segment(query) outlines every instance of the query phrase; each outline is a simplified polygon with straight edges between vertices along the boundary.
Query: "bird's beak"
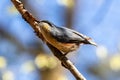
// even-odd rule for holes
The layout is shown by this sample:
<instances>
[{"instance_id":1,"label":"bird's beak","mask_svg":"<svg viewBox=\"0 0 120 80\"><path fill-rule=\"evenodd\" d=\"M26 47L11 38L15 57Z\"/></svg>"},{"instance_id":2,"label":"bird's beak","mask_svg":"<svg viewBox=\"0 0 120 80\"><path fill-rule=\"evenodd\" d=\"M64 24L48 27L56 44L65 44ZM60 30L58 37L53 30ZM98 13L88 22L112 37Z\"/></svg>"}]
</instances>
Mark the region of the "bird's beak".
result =
<instances>
[{"instance_id":1,"label":"bird's beak","mask_svg":"<svg viewBox=\"0 0 120 80\"><path fill-rule=\"evenodd\" d=\"M93 40L89 39L88 41L90 42L88 43L97 47L98 46Z\"/></svg>"}]
</instances>

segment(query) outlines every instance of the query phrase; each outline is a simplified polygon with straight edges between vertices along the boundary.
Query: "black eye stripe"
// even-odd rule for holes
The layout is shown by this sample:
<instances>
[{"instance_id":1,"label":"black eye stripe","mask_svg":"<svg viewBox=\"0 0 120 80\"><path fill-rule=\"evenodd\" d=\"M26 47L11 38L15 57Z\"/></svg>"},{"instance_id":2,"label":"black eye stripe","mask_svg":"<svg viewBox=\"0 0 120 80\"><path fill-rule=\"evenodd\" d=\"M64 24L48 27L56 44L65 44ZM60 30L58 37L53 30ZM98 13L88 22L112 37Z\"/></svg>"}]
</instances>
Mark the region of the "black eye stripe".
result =
<instances>
[{"instance_id":1,"label":"black eye stripe","mask_svg":"<svg viewBox=\"0 0 120 80\"><path fill-rule=\"evenodd\" d=\"M50 26L54 26L52 25L54 24L46 20L43 20L40 22L44 22L50 25Z\"/></svg>"}]
</instances>

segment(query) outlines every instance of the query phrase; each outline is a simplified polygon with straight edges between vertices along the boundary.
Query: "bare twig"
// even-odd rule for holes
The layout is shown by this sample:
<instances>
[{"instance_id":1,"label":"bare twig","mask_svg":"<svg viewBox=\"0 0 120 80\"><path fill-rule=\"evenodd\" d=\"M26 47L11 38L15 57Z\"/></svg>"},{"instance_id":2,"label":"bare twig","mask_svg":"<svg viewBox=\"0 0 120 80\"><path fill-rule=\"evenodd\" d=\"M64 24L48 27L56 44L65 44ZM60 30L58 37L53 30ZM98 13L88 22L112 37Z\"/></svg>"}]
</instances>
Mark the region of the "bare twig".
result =
<instances>
[{"instance_id":1,"label":"bare twig","mask_svg":"<svg viewBox=\"0 0 120 80\"><path fill-rule=\"evenodd\" d=\"M28 12L24 7L21 1L19 0L11 0L17 9L21 14L23 18L23 20L24 18L26 22L27 21L32 27L35 31L35 32L39 38L41 38L43 41L44 39L42 35L39 26L40 28L39 23L39 21L34 18L31 13ZM53 46L51 44L47 43L48 46L56 57L60 60L64 67L68 69L74 76L76 79L77 80L86 80L82 75L72 63L66 56L64 56L62 52L61 52Z\"/></svg>"},{"instance_id":2,"label":"bare twig","mask_svg":"<svg viewBox=\"0 0 120 80\"><path fill-rule=\"evenodd\" d=\"M16 8L21 14L24 20L30 24L33 29L34 29L36 34L37 34L37 36L43 40L44 40L39 27L39 21L34 18L31 13L30 13L24 8L23 3L19 0L11 0Z\"/></svg>"},{"instance_id":3,"label":"bare twig","mask_svg":"<svg viewBox=\"0 0 120 80\"><path fill-rule=\"evenodd\" d=\"M69 59L65 56L56 48L48 43L47 44L48 46L56 57L62 62L63 66L69 70L74 76L76 79L77 80L87 80L83 77L85 76L82 76L82 75L73 64Z\"/></svg>"}]
</instances>

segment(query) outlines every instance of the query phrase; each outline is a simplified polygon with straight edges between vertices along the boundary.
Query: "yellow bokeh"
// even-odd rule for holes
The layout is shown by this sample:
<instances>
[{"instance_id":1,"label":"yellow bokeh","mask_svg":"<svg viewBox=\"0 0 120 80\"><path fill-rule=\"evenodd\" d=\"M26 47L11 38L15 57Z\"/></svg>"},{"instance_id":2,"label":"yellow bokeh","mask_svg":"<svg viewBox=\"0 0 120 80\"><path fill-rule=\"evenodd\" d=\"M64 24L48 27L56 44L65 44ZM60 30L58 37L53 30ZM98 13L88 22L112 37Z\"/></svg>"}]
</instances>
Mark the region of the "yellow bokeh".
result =
<instances>
[{"instance_id":1,"label":"yellow bokeh","mask_svg":"<svg viewBox=\"0 0 120 80\"><path fill-rule=\"evenodd\" d=\"M2 76L2 80L15 80L15 76L14 76L13 72L9 71L5 71Z\"/></svg>"},{"instance_id":2,"label":"yellow bokeh","mask_svg":"<svg viewBox=\"0 0 120 80\"><path fill-rule=\"evenodd\" d=\"M65 6L70 8L74 6L75 2L74 4L74 0L57 0L58 4Z\"/></svg>"},{"instance_id":3,"label":"yellow bokeh","mask_svg":"<svg viewBox=\"0 0 120 80\"><path fill-rule=\"evenodd\" d=\"M39 69L44 67L47 66L48 63L47 58L45 55L42 54L38 55L35 59L35 63L36 65Z\"/></svg>"},{"instance_id":4,"label":"yellow bokeh","mask_svg":"<svg viewBox=\"0 0 120 80\"><path fill-rule=\"evenodd\" d=\"M61 75L55 80L68 80L68 79L65 75Z\"/></svg>"},{"instance_id":5,"label":"yellow bokeh","mask_svg":"<svg viewBox=\"0 0 120 80\"><path fill-rule=\"evenodd\" d=\"M116 71L120 70L120 55L117 55L113 56L110 60L110 68L115 71Z\"/></svg>"},{"instance_id":6,"label":"yellow bokeh","mask_svg":"<svg viewBox=\"0 0 120 80\"><path fill-rule=\"evenodd\" d=\"M35 69L35 65L34 67L33 61L30 60L22 64L22 68L21 66L23 72L26 73L30 73L34 71Z\"/></svg>"},{"instance_id":7,"label":"yellow bokeh","mask_svg":"<svg viewBox=\"0 0 120 80\"><path fill-rule=\"evenodd\" d=\"M48 59L48 67L51 69L55 68L57 65L57 60L55 58L51 57L49 58Z\"/></svg>"},{"instance_id":8,"label":"yellow bokeh","mask_svg":"<svg viewBox=\"0 0 120 80\"><path fill-rule=\"evenodd\" d=\"M51 56L46 55L42 54L40 54L35 58L35 62L36 66L40 69L43 68L47 68L51 69L56 67L57 65L57 63L55 59Z\"/></svg>"},{"instance_id":9,"label":"yellow bokeh","mask_svg":"<svg viewBox=\"0 0 120 80\"><path fill-rule=\"evenodd\" d=\"M107 55L108 51L106 47L101 45L102 46L98 46L96 50L96 55L99 57L97 58L104 59L108 56Z\"/></svg>"},{"instance_id":10,"label":"yellow bokeh","mask_svg":"<svg viewBox=\"0 0 120 80\"><path fill-rule=\"evenodd\" d=\"M2 56L0 56L0 69L6 68L7 62L6 64L6 59Z\"/></svg>"}]
</instances>

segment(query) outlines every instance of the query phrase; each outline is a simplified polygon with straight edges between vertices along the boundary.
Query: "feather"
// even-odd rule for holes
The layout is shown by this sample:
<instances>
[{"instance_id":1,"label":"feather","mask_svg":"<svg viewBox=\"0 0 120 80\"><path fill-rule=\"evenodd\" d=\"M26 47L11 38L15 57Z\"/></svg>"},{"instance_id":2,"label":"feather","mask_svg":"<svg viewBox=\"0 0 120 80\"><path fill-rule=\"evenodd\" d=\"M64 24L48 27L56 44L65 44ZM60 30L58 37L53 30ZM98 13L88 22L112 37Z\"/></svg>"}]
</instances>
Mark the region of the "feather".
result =
<instances>
[{"instance_id":1,"label":"feather","mask_svg":"<svg viewBox=\"0 0 120 80\"><path fill-rule=\"evenodd\" d=\"M66 43L78 43L83 42L86 38L87 37L82 34L76 31L63 27L54 27L54 28L53 30L55 31L52 31L51 30L52 35L51 33L52 37L54 37L57 41L61 42ZM55 29L57 30L54 30L54 29Z\"/></svg>"}]
</instances>

